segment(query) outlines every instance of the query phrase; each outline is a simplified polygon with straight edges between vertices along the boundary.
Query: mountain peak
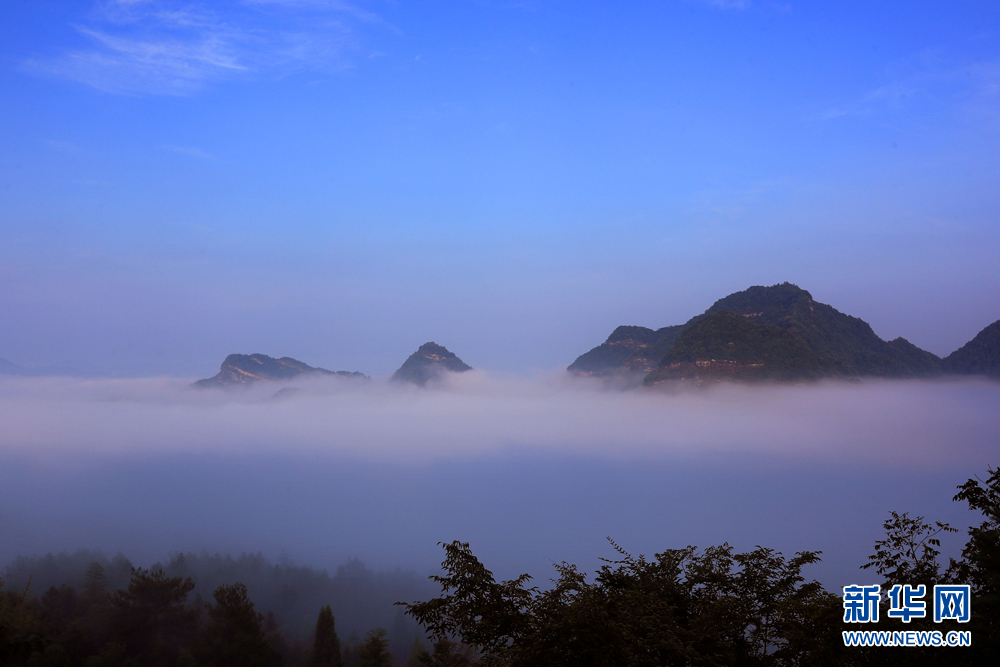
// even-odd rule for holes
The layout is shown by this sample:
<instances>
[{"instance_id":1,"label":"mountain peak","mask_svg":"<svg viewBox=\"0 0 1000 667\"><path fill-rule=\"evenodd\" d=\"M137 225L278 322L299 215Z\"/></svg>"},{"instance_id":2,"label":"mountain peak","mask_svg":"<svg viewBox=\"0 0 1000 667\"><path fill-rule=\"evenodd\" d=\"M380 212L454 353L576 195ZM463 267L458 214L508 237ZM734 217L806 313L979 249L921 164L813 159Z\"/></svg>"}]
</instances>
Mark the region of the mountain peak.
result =
<instances>
[{"instance_id":1,"label":"mountain peak","mask_svg":"<svg viewBox=\"0 0 1000 667\"><path fill-rule=\"evenodd\" d=\"M866 322L838 311L829 305L814 301L810 293L794 284L786 282L770 286L754 286L718 300L702 314L694 316L684 324L653 330L640 327L620 327L600 346L580 356L567 370L576 374L615 376L619 374L648 373L646 385L679 377L698 379L733 377L752 379L789 379L836 376L920 377L941 374L941 359L901 339L889 343L878 337Z\"/></svg>"},{"instance_id":2,"label":"mountain peak","mask_svg":"<svg viewBox=\"0 0 1000 667\"><path fill-rule=\"evenodd\" d=\"M250 355L242 354L230 354L224 360L217 375L195 382L192 386L203 388L216 387L246 386L254 383L287 380L303 375L327 375L368 379L365 375L359 372L333 371L311 366L290 357L283 357L276 359L264 354L255 353Z\"/></svg>"},{"instance_id":3,"label":"mountain peak","mask_svg":"<svg viewBox=\"0 0 1000 667\"><path fill-rule=\"evenodd\" d=\"M391 380L398 381L406 381L423 386L430 380L445 371L454 372L465 372L473 368L466 364L453 353L446 348L433 342L429 342L420 346L417 351L413 353L393 375Z\"/></svg>"}]
</instances>

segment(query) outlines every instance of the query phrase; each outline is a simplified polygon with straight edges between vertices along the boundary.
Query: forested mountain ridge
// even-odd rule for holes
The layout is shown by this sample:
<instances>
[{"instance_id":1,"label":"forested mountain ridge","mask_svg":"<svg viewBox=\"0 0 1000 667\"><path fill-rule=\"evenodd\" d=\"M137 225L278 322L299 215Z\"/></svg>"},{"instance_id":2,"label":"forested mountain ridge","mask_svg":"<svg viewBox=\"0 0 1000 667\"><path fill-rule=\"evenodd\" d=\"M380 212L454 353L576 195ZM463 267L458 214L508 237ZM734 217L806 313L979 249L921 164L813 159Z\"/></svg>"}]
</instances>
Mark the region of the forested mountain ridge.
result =
<instances>
[{"instance_id":1,"label":"forested mountain ridge","mask_svg":"<svg viewBox=\"0 0 1000 667\"><path fill-rule=\"evenodd\" d=\"M567 369L572 373L579 375L604 375L622 372L646 374L655 368L659 362L688 325L674 325L655 330L639 326L618 326L603 344L578 357Z\"/></svg>"},{"instance_id":2,"label":"forested mountain ridge","mask_svg":"<svg viewBox=\"0 0 1000 667\"><path fill-rule=\"evenodd\" d=\"M263 354L256 353L251 355L231 354L222 362L219 373L215 376L197 381L191 385L199 388L244 386L258 382L289 380L304 375L333 376L368 379L366 375L359 372L339 371L330 371L322 368L312 367L298 360L288 357L276 359Z\"/></svg>"},{"instance_id":3,"label":"forested mountain ridge","mask_svg":"<svg viewBox=\"0 0 1000 667\"><path fill-rule=\"evenodd\" d=\"M670 349L657 367L643 381L647 385L670 379L697 379L707 377L742 379L776 379L781 380L814 379L837 372L834 364L813 350L806 341L788 329L771 324L756 324L743 317L721 309L687 328Z\"/></svg>"},{"instance_id":4,"label":"forested mountain ridge","mask_svg":"<svg viewBox=\"0 0 1000 667\"><path fill-rule=\"evenodd\" d=\"M259 553L234 556L203 553L174 553L168 560L137 569L122 553L110 559L102 553L83 550L70 554L18 557L0 570L0 666L53 667L112 665L137 667L179 665L201 666L290 667L323 664L362 667L365 631L385 627L384 639L400 662L424 632L393 603L430 594L435 590L424 576L400 570L375 572L354 558L331 572L294 564L285 557L274 563ZM313 635L319 609L336 615L336 630L342 639L337 662L315 662ZM238 622L218 625L225 618Z\"/></svg>"},{"instance_id":5,"label":"forested mountain ridge","mask_svg":"<svg viewBox=\"0 0 1000 667\"><path fill-rule=\"evenodd\" d=\"M984 328L968 343L945 358L942 363L945 370L950 373L967 375L971 374L995 377L1000 377L1000 319Z\"/></svg>"},{"instance_id":6,"label":"forested mountain ridge","mask_svg":"<svg viewBox=\"0 0 1000 667\"><path fill-rule=\"evenodd\" d=\"M787 282L767 287L755 286L716 301L710 308L683 324L655 330L636 326L618 327L603 344L580 356L567 370L578 375L608 376L643 373L647 385L670 379L799 379L829 377L872 377L905 378L938 376L946 372L964 372L958 368L977 368L971 373L1000 374L1000 322L991 338L984 330L977 353L978 366L960 360L944 366L940 358L900 338L887 342L876 335L868 323L814 300L809 292ZM727 317L712 317L724 312L743 318L743 325ZM767 327L778 327L787 336Z\"/></svg>"}]
</instances>

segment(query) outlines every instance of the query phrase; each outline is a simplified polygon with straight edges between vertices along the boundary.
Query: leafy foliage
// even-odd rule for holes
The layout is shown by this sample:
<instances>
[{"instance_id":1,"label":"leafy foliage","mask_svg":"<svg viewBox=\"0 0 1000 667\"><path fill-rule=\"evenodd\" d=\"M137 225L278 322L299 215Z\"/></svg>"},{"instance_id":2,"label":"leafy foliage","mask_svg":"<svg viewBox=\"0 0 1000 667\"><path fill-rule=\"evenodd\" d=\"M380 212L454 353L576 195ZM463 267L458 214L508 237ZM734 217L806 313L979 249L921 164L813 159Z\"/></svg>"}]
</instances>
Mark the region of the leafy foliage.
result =
<instances>
[{"instance_id":1,"label":"leafy foliage","mask_svg":"<svg viewBox=\"0 0 1000 667\"><path fill-rule=\"evenodd\" d=\"M975 650L985 655L996 655L1000 650L1000 468L990 468L987 480L970 479L959 488L954 500L967 502L970 509L981 513L984 519L980 524L969 528L969 539L962 552L962 560L951 564L950 571L956 581L971 584L975 596L973 608L975 612L970 629L976 633Z\"/></svg>"},{"instance_id":2,"label":"leafy foliage","mask_svg":"<svg viewBox=\"0 0 1000 667\"><path fill-rule=\"evenodd\" d=\"M650 559L631 556L616 546L621 559L605 562L592 583L575 566L564 563L557 567L558 577L549 591L524 587L529 575L499 584L463 542L444 545L447 556L442 566L447 575L435 577L446 593L437 599L404 605L439 642L453 636L483 652L483 664L530 665L629 665L700 664L791 664L810 656L818 658L832 644L828 637L838 630L838 602L815 582L804 583L800 568L819 559L817 553L803 552L788 561L772 550L760 548L745 554L734 554L729 544L699 552L693 547L665 551Z\"/></svg>"},{"instance_id":3,"label":"leafy foliage","mask_svg":"<svg viewBox=\"0 0 1000 667\"><path fill-rule=\"evenodd\" d=\"M446 639L440 639L434 643L432 653L427 653L425 649L422 653L418 653L414 666L429 667L470 667L479 664L477 653L473 647L468 645ZM411 667L408 660L407 667Z\"/></svg>"},{"instance_id":4,"label":"leafy foliage","mask_svg":"<svg viewBox=\"0 0 1000 667\"><path fill-rule=\"evenodd\" d=\"M924 583L931 586L946 581L941 575L937 559L940 553L940 541L936 535L947 532L959 532L946 523L938 522L925 522L923 515L912 519L908 513L899 514L893 511L883 525L886 532L886 538L875 542L876 553L869 557L869 562L862 569L875 568L877 573L885 578L886 585Z\"/></svg>"},{"instance_id":5,"label":"leafy foliage","mask_svg":"<svg viewBox=\"0 0 1000 667\"><path fill-rule=\"evenodd\" d=\"M486 652L498 651L524 634L527 628L527 610L536 591L523 586L531 578L526 573L513 580L497 583L492 574L472 553L468 543L454 542L442 545L447 555L441 567L448 573L444 576L432 575L431 579L441 585L445 595L427 602L405 605L407 612L426 628L437 641L455 635L462 637L463 642L473 645Z\"/></svg>"},{"instance_id":6,"label":"leafy foliage","mask_svg":"<svg viewBox=\"0 0 1000 667\"><path fill-rule=\"evenodd\" d=\"M937 665L946 650L949 665L994 664L1000 641L1000 470L990 468L988 479L968 479L954 496L983 517L970 531L961 559L940 568L941 537L958 531L945 524L893 512L883 526L886 532L863 568L873 569L889 584L971 583L973 615L966 628L975 636L972 647L958 651L931 647L906 649L844 647L840 633L844 629L842 601L802 575L802 568L819 561L819 552L800 552L789 558L764 546L740 554L727 544L699 550L691 546L636 558L611 541L617 557L605 560L592 579L569 563L558 564L551 588L531 587L529 574L499 583L463 542L444 543L443 573L432 577L443 593L432 600L401 605L434 636L432 652L415 640L406 667L536 666L595 667L682 665ZM10 591L0 579L0 664L25 667L110 667L169 666L200 667L294 665L343 665L347 667L386 667L395 663L385 629L375 628L362 640L338 644L331 605L321 605L312 642L286 643L273 614L258 614L247 587L240 583L220 585L213 594L214 605L188 599L195 587L193 579L157 568L132 568L128 586L107 596L105 565L93 560L78 579L84 586L82 595L65 583L50 586L40 598L32 598L28 584ZM885 614L883 630L941 630L928 616L906 624ZM191 570L196 562L180 556L170 562L174 570ZM48 557L35 562L59 567L59 559Z\"/></svg>"}]
</instances>

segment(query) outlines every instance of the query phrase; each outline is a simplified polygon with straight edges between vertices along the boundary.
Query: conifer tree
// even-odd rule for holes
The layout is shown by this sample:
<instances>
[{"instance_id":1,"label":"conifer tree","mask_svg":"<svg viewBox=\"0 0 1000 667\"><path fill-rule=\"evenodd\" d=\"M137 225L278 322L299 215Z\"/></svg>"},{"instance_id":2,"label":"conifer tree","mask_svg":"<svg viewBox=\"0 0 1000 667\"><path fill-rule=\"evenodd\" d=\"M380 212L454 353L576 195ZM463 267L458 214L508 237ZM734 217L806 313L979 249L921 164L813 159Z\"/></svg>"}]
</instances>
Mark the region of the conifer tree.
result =
<instances>
[{"instance_id":1,"label":"conifer tree","mask_svg":"<svg viewBox=\"0 0 1000 667\"><path fill-rule=\"evenodd\" d=\"M391 667L394 663L393 657L388 648L389 642L386 636L388 632L383 628L376 628L368 632L367 637L360 650L360 656L359 667Z\"/></svg>"},{"instance_id":2,"label":"conifer tree","mask_svg":"<svg viewBox=\"0 0 1000 667\"><path fill-rule=\"evenodd\" d=\"M335 630L335 621L330 604L320 609L317 621L312 656L309 664L314 667L343 667L343 659L341 653L340 642Z\"/></svg>"},{"instance_id":3,"label":"conifer tree","mask_svg":"<svg viewBox=\"0 0 1000 667\"><path fill-rule=\"evenodd\" d=\"M245 584L220 585L213 594L216 604L208 607L209 622L203 632L198 652L203 664L213 667L270 667L281 663L280 656L268 643L262 628L264 616L256 611L253 603L249 598Z\"/></svg>"},{"instance_id":4,"label":"conifer tree","mask_svg":"<svg viewBox=\"0 0 1000 667\"><path fill-rule=\"evenodd\" d=\"M105 570L98 561L94 561L87 567L84 578L84 593L87 597L96 598L105 595L109 586L109 582Z\"/></svg>"},{"instance_id":5,"label":"conifer tree","mask_svg":"<svg viewBox=\"0 0 1000 667\"><path fill-rule=\"evenodd\" d=\"M415 639L404 667L420 667L426 664L430 659L430 654L423 642L417 637Z\"/></svg>"}]
</instances>

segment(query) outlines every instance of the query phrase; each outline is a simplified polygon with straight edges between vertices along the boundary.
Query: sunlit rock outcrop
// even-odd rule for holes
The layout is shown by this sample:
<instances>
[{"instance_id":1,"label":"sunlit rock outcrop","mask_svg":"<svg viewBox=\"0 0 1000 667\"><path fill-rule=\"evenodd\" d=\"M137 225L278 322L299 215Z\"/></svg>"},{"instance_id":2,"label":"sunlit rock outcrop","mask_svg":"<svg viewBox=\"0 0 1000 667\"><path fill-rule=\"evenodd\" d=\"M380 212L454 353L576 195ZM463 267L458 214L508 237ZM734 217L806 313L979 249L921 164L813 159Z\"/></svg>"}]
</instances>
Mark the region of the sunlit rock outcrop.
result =
<instances>
[{"instance_id":1,"label":"sunlit rock outcrop","mask_svg":"<svg viewBox=\"0 0 1000 667\"><path fill-rule=\"evenodd\" d=\"M463 372L472 370L472 367L466 364L453 353L443 347L431 341L423 345L405 361L401 367L393 374L392 380L409 382L423 386L430 380L446 371L455 372Z\"/></svg>"},{"instance_id":2,"label":"sunlit rock outcrop","mask_svg":"<svg viewBox=\"0 0 1000 667\"><path fill-rule=\"evenodd\" d=\"M251 355L231 354L223 361L219 372L216 376L196 381L192 386L202 388L244 386L259 382L283 381L304 376L332 376L350 378L368 379L369 377L359 372L333 371L310 366L289 356L276 359L263 354L256 353Z\"/></svg>"}]
</instances>

